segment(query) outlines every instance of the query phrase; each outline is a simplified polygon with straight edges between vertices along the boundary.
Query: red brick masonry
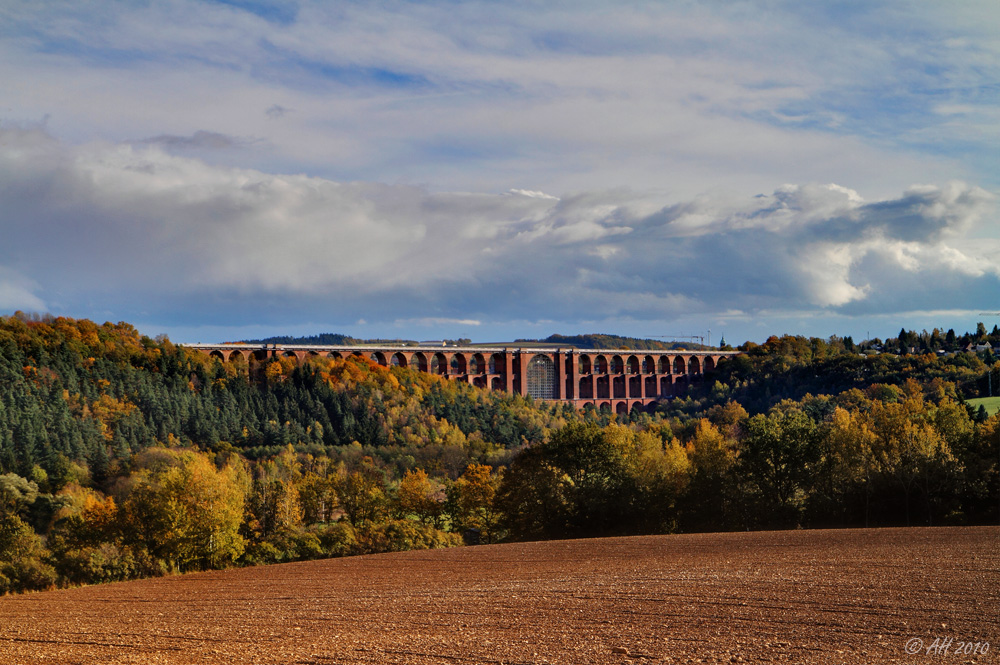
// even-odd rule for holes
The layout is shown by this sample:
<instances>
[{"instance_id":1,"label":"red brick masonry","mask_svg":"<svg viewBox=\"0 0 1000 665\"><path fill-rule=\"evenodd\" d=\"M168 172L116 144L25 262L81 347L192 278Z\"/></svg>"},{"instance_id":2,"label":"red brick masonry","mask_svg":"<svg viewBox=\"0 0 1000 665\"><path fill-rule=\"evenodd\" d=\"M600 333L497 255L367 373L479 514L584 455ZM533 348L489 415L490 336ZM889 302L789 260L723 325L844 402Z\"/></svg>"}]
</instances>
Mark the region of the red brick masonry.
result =
<instances>
[{"instance_id":1,"label":"red brick masonry","mask_svg":"<svg viewBox=\"0 0 1000 665\"><path fill-rule=\"evenodd\" d=\"M683 393L691 383L702 380L706 374L714 370L720 360L739 353L722 351L675 351L593 350L505 347L409 346L337 346L218 344L191 344L186 346L221 360L263 361L275 357L293 357L302 363L313 357L334 357L363 356L381 365L409 367L480 387L532 396L538 399L568 402L580 407L591 405L621 413L648 408L657 402Z\"/></svg>"}]
</instances>

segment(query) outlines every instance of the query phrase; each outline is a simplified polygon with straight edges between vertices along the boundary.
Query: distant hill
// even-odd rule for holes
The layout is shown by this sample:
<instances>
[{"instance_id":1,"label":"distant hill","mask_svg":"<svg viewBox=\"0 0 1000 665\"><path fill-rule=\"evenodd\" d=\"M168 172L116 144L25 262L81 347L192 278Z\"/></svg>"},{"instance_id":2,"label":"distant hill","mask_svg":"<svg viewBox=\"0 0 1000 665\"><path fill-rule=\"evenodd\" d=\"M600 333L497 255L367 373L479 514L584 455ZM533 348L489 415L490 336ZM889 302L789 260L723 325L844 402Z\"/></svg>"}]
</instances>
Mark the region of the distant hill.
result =
<instances>
[{"instance_id":1,"label":"distant hill","mask_svg":"<svg viewBox=\"0 0 1000 665\"><path fill-rule=\"evenodd\" d=\"M666 342L657 340L626 337L606 334L561 335L553 334L543 340L535 339L516 339L513 344L536 344L550 346L560 346L587 349L619 349L654 350L701 350L710 348L701 344L680 342ZM316 335L300 337L286 336L275 336L261 339L243 340L237 343L254 344L308 345L351 345L366 344L413 345L419 343L411 340L361 339L341 334L331 333L322 333ZM443 340L450 345L468 346L473 344L468 338L458 340ZM506 343L495 343L500 346Z\"/></svg>"},{"instance_id":2,"label":"distant hill","mask_svg":"<svg viewBox=\"0 0 1000 665\"><path fill-rule=\"evenodd\" d=\"M543 340L519 339L515 342L536 342L589 349L619 349L623 348L641 350L673 350L677 349L700 350L710 348L700 344L680 342L666 342L657 340L626 337L616 335L602 334L565 335L553 334Z\"/></svg>"},{"instance_id":3,"label":"distant hill","mask_svg":"<svg viewBox=\"0 0 1000 665\"><path fill-rule=\"evenodd\" d=\"M332 346L346 346L362 344L380 344L403 345L416 344L412 341L397 339L390 340L380 339L360 339L341 334L331 333L323 333L315 335L301 337L285 336L276 336L260 339L243 340L236 343L255 344L307 345Z\"/></svg>"}]
</instances>

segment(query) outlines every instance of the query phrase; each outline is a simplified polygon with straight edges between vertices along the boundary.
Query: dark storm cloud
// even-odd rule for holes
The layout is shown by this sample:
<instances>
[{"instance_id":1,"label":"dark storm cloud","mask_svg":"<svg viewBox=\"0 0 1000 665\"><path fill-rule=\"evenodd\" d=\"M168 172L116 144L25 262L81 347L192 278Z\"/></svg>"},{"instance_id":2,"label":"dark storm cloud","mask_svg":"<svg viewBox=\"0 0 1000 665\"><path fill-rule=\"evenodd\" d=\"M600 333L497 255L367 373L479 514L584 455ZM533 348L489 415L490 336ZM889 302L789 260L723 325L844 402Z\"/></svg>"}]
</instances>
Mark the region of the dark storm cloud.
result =
<instances>
[{"instance_id":1,"label":"dark storm cloud","mask_svg":"<svg viewBox=\"0 0 1000 665\"><path fill-rule=\"evenodd\" d=\"M275 104L265 109L265 114L268 118L273 119L278 119L283 117L292 110L277 104Z\"/></svg>"},{"instance_id":2,"label":"dark storm cloud","mask_svg":"<svg viewBox=\"0 0 1000 665\"><path fill-rule=\"evenodd\" d=\"M218 150L244 146L252 142L245 139L240 139L216 132L204 131L198 131L189 136L163 135L142 139L138 144L157 145L167 149L192 150Z\"/></svg>"}]
</instances>

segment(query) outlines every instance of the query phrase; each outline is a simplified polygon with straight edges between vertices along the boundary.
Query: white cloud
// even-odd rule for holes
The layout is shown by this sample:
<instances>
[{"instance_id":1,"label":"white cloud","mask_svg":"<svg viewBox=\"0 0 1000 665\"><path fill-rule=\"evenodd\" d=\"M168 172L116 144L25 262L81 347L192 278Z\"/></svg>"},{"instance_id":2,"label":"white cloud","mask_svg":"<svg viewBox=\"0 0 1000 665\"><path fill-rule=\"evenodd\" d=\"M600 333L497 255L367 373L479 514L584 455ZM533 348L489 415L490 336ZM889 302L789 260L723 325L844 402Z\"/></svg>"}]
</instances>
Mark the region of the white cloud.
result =
<instances>
[{"instance_id":1,"label":"white cloud","mask_svg":"<svg viewBox=\"0 0 1000 665\"><path fill-rule=\"evenodd\" d=\"M856 286L850 282L850 269L855 260L855 253L849 245L836 245L821 243L803 249L800 258L799 268L803 280L808 284L808 290L814 303L822 307L844 305L850 302L863 299L871 289L871 284Z\"/></svg>"},{"instance_id":2,"label":"white cloud","mask_svg":"<svg viewBox=\"0 0 1000 665\"><path fill-rule=\"evenodd\" d=\"M461 326L481 326L481 321L474 319L461 319L442 317L424 317L412 319L398 319L393 323L398 327L402 327L406 328L415 326L422 327Z\"/></svg>"},{"instance_id":3,"label":"white cloud","mask_svg":"<svg viewBox=\"0 0 1000 665\"><path fill-rule=\"evenodd\" d=\"M32 280L26 278L14 271L0 265L0 310L20 310L30 312L44 312L48 310L44 301L33 292L38 290L38 285Z\"/></svg>"},{"instance_id":4,"label":"white cloud","mask_svg":"<svg viewBox=\"0 0 1000 665\"><path fill-rule=\"evenodd\" d=\"M509 194L524 196L531 198L537 198L554 200L558 200L558 197L553 196L540 191L527 190L521 189L509 189Z\"/></svg>"}]
</instances>

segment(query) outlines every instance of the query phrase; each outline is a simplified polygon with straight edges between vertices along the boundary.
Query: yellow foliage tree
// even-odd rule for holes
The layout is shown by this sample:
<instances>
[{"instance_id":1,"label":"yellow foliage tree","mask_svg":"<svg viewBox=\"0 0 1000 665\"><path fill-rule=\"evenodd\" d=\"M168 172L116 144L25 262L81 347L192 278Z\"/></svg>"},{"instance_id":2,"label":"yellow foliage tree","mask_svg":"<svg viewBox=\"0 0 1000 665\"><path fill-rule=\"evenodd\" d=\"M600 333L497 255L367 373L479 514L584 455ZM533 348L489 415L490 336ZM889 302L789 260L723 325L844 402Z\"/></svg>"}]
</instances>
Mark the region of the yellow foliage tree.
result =
<instances>
[{"instance_id":1,"label":"yellow foliage tree","mask_svg":"<svg viewBox=\"0 0 1000 665\"><path fill-rule=\"evenodd\" d=\"M496 542L500 536L500 523L502 514L495 504L495 497L502 480L503 468L498 469L495 474L490 466L481 464L471 464L457 481L453 484L450 500L452 507L452 517L459 528L478 530L482 541L488 543Z\"/></svg>"},{"instance_id":2,"label":"yellow foliage tree","mask_svg":"<svg viewBox=\"0 0 1000 665\"><path fill-rule=\"evenodd\" d=\"M127 480L122 508L123 518L133 538L155 557L165 562L171 569L184 570L221 567L232 562L243 553L245 542L239 531L243 516L246 489L245 470L238 458L222 469L217 469L205 454L191 450L174 450L155 448L146 451L136 458L134 471Z\"/></svg>"},{"instance_id":3,"label":"yellow foliage tree","mask_svg":"<svg viewBox=\"0 0 1000 665\"><path fill-rule=\"evenodd\" d=\"M428 477L423 469L407 470L399 483L396 494L396 505L398 514L402 517L409 515L416 515L421 522L425 524L432 522L437 524L441 516L445 499L444 486Z\"/></svg>"}]
</instances>

